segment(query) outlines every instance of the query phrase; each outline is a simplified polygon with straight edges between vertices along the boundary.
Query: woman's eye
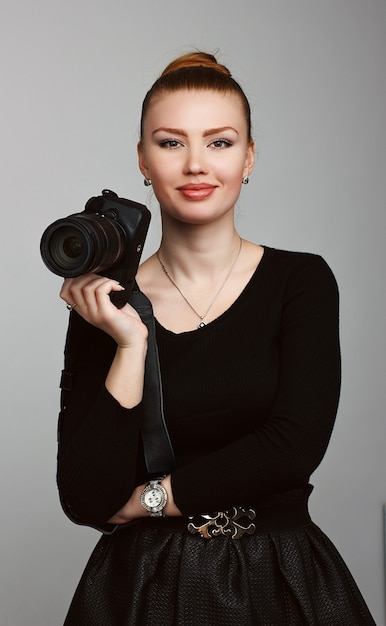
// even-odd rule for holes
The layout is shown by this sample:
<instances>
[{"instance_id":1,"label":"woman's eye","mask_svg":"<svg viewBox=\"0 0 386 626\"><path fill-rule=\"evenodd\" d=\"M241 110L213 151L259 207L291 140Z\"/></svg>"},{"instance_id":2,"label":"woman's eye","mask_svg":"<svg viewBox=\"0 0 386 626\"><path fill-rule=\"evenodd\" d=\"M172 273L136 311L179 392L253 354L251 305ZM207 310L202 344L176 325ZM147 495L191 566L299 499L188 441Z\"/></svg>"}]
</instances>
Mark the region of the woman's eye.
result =
<instances>
[{"instance_id":1,"label":"woman's eye","mask_svg":"<svg viewBox=\"0 0 386 626\"><path fill-rule=\"evenodd\" d=\"M232 144L229 140L223 139L218 139L214 141L209 145L212 145L213 147L218 149L230 147Z\"/></svg>"},{"instance_id":2,"label":"woman's eye","mask_svg":"<svg viewBox=\"0 0 386 626\"><path fill-rule=\"evenodd\" d=\"M176 140L171 139L161 140L160 145L162 147L169 148L173 149L174 148L180 147L178 146L182 144Z\"/></svg>"}]
</instances>

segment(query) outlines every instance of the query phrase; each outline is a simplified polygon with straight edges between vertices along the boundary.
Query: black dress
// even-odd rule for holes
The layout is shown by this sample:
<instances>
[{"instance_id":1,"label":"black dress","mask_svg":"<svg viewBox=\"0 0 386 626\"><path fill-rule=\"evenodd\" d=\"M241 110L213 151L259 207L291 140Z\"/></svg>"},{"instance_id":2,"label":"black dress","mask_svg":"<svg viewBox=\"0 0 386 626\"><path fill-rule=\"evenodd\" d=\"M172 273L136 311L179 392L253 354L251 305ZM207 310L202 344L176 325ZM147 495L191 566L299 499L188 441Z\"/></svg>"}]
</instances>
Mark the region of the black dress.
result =
<instances>
[{"instance_id":1,"label":"black dress","mask_svg":"<svg viewBox=\"0 0 386 626\"><path fill-rule=\"evenodd\" d=\"M156 324L163 384L165 415L177 458L177 468L172 474L173 496L184 517L177 519L148 519L102 536L83 575L66 620L66 626L179 625L183 626L278 625L366 625L375 624L352 578L336 549L308 515L307 502L310 491L309 478L325 454L335 419L340 389L340 360L338 330L338 293L333 274L320 256L267 249L248 286L226 312L204 328L176 335ZM71 319L66 348L65 405L60 421L58 480L63 506L73 521L110 531L106 520L128 500L134 486L146 480L139 429L142 406L124 410L107 392L103 383L116 346L107 336L86 324L75 312ZM225 532L206 540L187 531L188 516L230 510L235 506L255 509L255 532L235 539ZM247 529L251 519L240 520Z\"/></svg>"}]
</instances>

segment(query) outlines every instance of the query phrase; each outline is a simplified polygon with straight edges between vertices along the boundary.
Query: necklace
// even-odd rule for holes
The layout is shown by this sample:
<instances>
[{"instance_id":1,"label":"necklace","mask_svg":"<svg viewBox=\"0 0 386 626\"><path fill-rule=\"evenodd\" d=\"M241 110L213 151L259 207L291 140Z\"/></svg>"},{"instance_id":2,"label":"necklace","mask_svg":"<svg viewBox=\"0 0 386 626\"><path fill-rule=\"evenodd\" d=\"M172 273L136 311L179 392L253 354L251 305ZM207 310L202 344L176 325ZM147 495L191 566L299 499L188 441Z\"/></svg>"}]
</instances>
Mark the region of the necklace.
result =
<instances>
[{"instance_id":1,"label":"necklace","mask_svg":"<svg viewBox=\"0 0 386 626\"><path fill-rule=\"evenodd\" d=\"M167 270L159 255L159 249L156 253L157 258L161 266L163 271L169 280L178 291L193 312L197 315L200 320L197 327L202 328L206 326L206 324L204 320L207 316L210 310L220 294L229 278L234 267L239 257L241 251L242 245L242 239L240 236L240 244L236 256L232 262L232 263L223 282L213 298L205 312L202 315L196 311L196 310L189 301L176 283L170 275Z\"/></svg>"}]
</instances>

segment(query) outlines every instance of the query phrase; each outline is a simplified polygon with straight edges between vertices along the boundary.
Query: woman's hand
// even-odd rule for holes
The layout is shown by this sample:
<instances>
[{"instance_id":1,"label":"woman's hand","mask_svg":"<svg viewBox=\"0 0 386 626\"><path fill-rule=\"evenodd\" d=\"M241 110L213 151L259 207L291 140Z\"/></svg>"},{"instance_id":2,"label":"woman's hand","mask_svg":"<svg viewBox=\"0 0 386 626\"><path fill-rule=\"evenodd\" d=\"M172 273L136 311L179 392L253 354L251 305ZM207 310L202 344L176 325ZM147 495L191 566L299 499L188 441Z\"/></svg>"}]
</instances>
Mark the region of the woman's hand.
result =
<instances>
[{"instance_id":1,"label":"woman's hand","mask_svg":"<svg viewBox=\"0 0 386 626\"><path fill-rule=\"evenodd\" d=\"M117 281L95 274L88 274L73 278L65 279L59 296L74 308L77 314L81 315L86 321L107 333L114 339L117 345L117 350L105 381L106 388L113 397L125 408L131 409L142 401L148 330L135 309L128 304L119 309L110 301L109 293L123 289Z\"/></svg>"},{"instance_id":2,"label":"woman's hand","mask_svg":"<svg viewBox=\"0 0 386 626\"><path fill-rule=\"evenodd\" d=\"M130 347L139 341L144 341L147 337L147 328L142 322L136 310L128 304L119 310L111 301L109 295L113 291L119 292L124 289L117 281L95 274L87 274L78 277L65 279L59 296L70 305L88 322L104 331L114 339L119 347L124 348Z\"/></svg>"},{"instance_id":3,"label":"woman's hand","mask_svg":"<svg viewBox=\"0 0 386 626\"><path fill-rule=\"evenodd\" d=\"M145 483L135 488L128 502L113 516L108 521L109 523L118 524L123 524L140 518L149 517L149 513L145 510L140 501L141 494L147 483ZM168 499L164 512L166 516L182 516L181 512L177 507L174 502L171 484L171 478L169 474L161 482L167 493Z\"/></svg>"}]
</instances>

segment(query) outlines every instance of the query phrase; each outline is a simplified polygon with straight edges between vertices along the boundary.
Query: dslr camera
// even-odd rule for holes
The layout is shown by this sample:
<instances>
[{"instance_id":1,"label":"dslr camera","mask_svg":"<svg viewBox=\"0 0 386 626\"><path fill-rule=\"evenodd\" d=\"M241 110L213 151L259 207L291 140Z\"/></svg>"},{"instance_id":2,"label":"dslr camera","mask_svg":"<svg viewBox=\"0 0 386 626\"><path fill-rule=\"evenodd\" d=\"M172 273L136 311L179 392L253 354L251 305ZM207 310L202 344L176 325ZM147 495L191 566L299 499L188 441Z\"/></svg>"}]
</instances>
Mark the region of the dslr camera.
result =
<instances>
[{"instance_id":1,"label":"dslr camera","mask_svg":"<svg viewBox=\"0 0 386 626\"><path fill-rule=\"evenodd\" d=\"M84 211L53 222L44 232L41 239L40 248L43 261L50 271L64 278L74 277L88 273L98 273L118 281L125 289L124 293L111 293L112 300L119 309L124 305L132 291L151 217L150 211L143 205L120 197L114 192L106 189L102 191L100 196L92 197L87 201Z\"/></svg>"}]
</instances>

